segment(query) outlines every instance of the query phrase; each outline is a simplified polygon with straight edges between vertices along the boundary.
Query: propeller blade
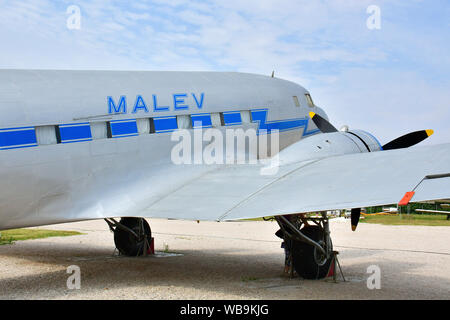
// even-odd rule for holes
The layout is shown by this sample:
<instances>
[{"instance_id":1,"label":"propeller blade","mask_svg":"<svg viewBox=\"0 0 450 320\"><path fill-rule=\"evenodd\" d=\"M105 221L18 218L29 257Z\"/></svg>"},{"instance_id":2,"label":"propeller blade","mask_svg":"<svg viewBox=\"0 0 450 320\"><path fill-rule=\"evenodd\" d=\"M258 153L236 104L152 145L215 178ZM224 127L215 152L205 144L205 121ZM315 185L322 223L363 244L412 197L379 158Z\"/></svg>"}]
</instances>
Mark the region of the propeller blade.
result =
<instances>
[{"instance_id":1,"label":"propeller blade","mask_svg":"<svg viewBox=\"0 0 450 320\"><path fill-rule=\"evenodd\" d=\"M319 115L313 112L308 113L315 124L319 129L322 133L327 133L338 132L338 130L330 123L325 119Z\"/></svg>"},{"instance_id":2,"label":"propeller blade","mask_svg":"<svg viewBox=\"0 0 450 320\"><path fill-rule=\"evenodd\" d=\"M356 208L351 210L351 221L352 231L355 231L359 222L360 217L361 213L361 208Z\"/></svg>"},{"instance_id":3,"label":"propeller blade","mask_svg":"<svg viewBox=\"0 0 450 320\"><path fill-rule=\"evenodd\" d=\"M383 146L383 150L391 150L396 149L407 148L417 144L421 142L431 136L434 132L433 130L420 130L422 131L418 131L407 134L396 139L388 143Z\"/></svg>"}]
</instances>

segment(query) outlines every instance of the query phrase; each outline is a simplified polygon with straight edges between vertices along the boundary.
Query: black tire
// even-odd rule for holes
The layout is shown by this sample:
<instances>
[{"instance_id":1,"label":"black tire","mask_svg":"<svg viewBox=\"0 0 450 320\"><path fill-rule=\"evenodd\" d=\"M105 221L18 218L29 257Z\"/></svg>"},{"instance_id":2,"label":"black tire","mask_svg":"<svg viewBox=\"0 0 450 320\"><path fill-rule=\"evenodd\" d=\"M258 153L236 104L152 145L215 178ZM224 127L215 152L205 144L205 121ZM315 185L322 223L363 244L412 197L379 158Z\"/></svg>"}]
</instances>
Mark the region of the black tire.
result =
<instances>
[{"instance_id":1,"label":"black tire","mask_svg":"<svg viewBox=\"0 0 450 320\"><path fill-rule=\"evenodd\" d=\"M129 228L133 230L136 234L140 234L141 222L142 219L144 230L144 234L138 239L128 232L119 228L116 228L114 234L114 240L116 247L122 255L131 256L139 256L143 255L144 251L145 240L149 241L148 242L147 249L151 241L151 230L149 225L145 219L135 218L121 218L120 223Z\"/></svg>"},{"instance_id":2,"label":"black tire","mask_svg":"<svg viewBox=\"0 0 450 320\"><path fill-rule=\"evenodd\" d=\"M314 246L300 241L293 241L292 256L292 260L293 266L297 274L306 279L320 279L324 278L327 274L329 270L330 265L332 261L332 257L328 258L323 265L319 265L316 261L314 255L316 250ZM313 240L318 242L324 239L323 235L323 231L320 227L316 226L307 226L302 229L301 232L308 237Z\"/></svg>"}]
</instances>

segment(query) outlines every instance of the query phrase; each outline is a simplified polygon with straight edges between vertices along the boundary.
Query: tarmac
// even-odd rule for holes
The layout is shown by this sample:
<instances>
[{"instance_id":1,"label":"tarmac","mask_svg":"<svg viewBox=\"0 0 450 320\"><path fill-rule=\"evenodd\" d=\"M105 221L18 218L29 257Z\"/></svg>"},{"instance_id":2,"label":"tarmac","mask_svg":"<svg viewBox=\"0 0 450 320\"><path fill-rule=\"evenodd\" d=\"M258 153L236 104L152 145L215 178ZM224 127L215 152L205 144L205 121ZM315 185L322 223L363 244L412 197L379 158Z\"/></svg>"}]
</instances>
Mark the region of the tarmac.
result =
<instances>
[{"instance_id":1,"label":"tarmac","mask_svg":"<svg viewBox=\"0 0 450 320\"><path fill-rule=\"evenodd\" d=\"M330 280L305 280L298 277L291 279L283 273L284 265L284 253L280 246L282 241L273 234L279 229L276 222L249 221L235 222L201 222L155 219L148 219L155 239L156 255L134 258L119 256L115 250L112 234L103 220L47 226L39 228L80 231L84 235L21 241L0 247L0 299L192 299L196 300L213 299L225 300L288 299L450 299L450 227L404 226L389 226L360 223L356 232L351 232L350 221L339 218L331 221L331 229L334 249L339 251L339 259L346 281L339 276L337 283ZM68 289L67 282L71 274L67 273L68 267L74 265L80 268L81 289ZM379 283L373 280L378 274L372 270L379 270ZM369 284L380 283L379 290Z\"/></svg>"}]
</instances>

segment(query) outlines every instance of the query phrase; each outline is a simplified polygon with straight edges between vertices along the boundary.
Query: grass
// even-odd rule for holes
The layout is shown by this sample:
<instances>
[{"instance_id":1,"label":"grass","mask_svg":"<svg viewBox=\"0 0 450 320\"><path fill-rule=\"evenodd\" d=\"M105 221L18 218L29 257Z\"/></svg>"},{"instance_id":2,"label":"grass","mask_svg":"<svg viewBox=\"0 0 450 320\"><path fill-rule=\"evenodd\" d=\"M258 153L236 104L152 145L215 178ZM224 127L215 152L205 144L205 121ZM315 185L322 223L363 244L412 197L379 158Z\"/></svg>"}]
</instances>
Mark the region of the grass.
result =
<instances>
[{"instance_id":1,"label":"grass","mask_svg":"<svg viewBox=\"0 0 450 320\"><path fill-rule=\"evenodd\" d=\"M432 226L450 226L450 220L446 220L448 215L431 214L433 215L421 214L401 214L403 215L395 214L389 215L381 215L365 216L364 219L361 219L361 222L366 223L370 223L388 225L409 225Z\"/></svg>"},{"instance_id":2,"label":"grass","mask_svg":"<svg viewBox=\"0 0 450 320\"><path fill-rule=\"evenodd\" d=\"M51 237L59 237L66 236L81 235L82 233L71 231L46 230L46 229L14 229L10 230L0 231L1 236L0 237L0 245L12 244L17 241L46 238Z\"/></svg>"}]
</instances>

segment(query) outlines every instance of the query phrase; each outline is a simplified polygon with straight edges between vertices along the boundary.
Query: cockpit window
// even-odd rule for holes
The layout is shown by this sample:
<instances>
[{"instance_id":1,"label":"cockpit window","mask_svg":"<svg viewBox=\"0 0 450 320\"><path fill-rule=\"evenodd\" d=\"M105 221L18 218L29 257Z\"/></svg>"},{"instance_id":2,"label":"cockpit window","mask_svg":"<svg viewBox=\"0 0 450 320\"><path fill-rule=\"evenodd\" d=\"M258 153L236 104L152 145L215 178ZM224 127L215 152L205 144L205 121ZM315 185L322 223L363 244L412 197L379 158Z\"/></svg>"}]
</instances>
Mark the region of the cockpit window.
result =
<instances>
[{"instance_id":1,"label":"cockpit window","mask_svg":"<svg viewBox=\"0 0 450 320\"><path fill-rule=\"evenodd\" d=\"M296 107L300 107L300 105L299 100L297 96L293 96L293 99Z\"/></svg>"},{"instance_id":2,"label":"cockpit window","mask_svg":"<svg viewBox=\"0 0 450 320\"><path fill-rule=\"evenodd\" d=\"M314 103L309 93L305 94L306 99L308 103L309 107L312 107L310 108L314 107Z\"/></svg>"}]
</instances>

